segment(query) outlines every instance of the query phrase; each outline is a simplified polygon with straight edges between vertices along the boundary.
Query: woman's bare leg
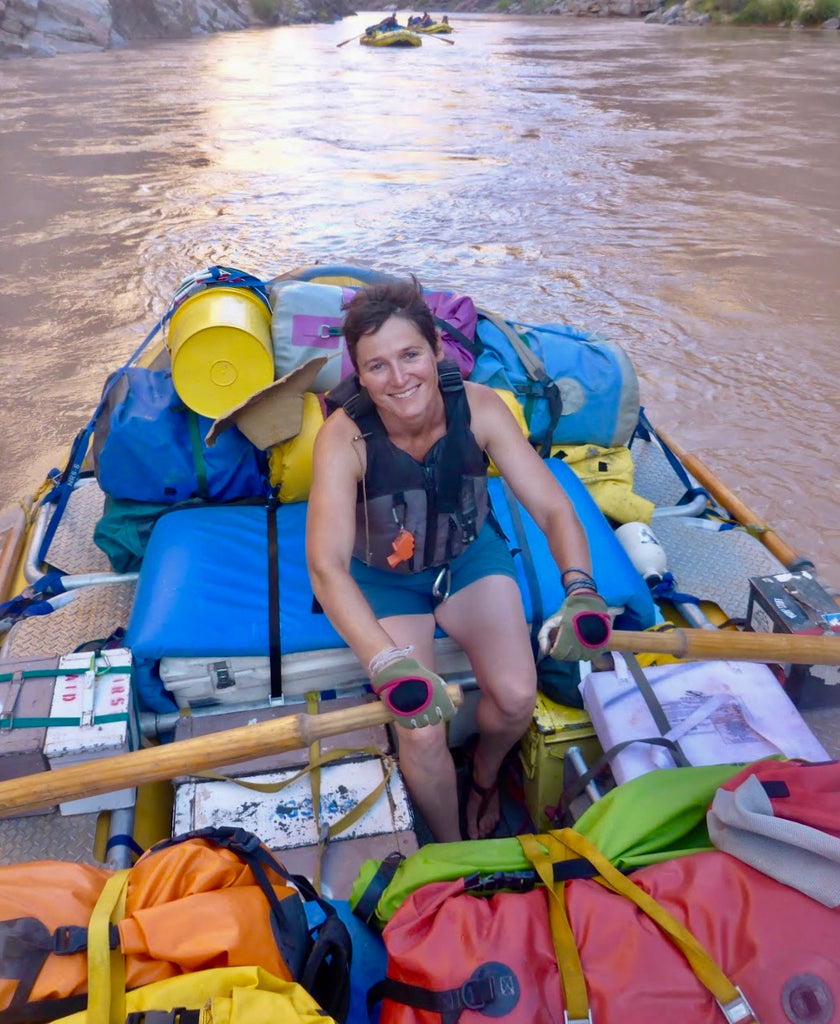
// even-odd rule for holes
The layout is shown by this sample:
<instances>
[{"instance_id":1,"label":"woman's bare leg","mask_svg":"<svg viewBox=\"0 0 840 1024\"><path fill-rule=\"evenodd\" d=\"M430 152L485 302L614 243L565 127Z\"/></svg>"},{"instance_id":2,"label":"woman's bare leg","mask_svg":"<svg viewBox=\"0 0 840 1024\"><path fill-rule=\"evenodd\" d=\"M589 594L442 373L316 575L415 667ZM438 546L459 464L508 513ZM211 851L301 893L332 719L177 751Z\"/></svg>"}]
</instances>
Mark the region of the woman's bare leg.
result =
<instances>
[{"instance_id":1,"label":"woman's bare leg","mask_svg":"<svg viewBox=\"0 0 840 1024\"><path fill-rule=\"evenodd\" d=\"M473 781L484 790L497 786L498 773L505 755L526 731L533 715L536 695L536 670L518 584L510 577L494 575L475 581L440 604L435 613L438 623L463 648L469 659L481 692L476 714L479 736L473 762ZM472 838L484 838L493 832L498 823L500 812L498 794L491 792L484 801L480 792L473 790L469 795L466 814L468 835ZM478 815L483 801L485 805L483 812Z\"/></svg>"},{"instance_id":2,"label":"woman's bare leg","mask_svg":"<svg viewBox=\"0 0 840 1024\"><path fill-rule=\"evenodd\" d=\"M446 725L442 724L414 729L396 727L399 746L399 758L400 768L414 802L438 842L453 842L461 839L459 824L456 776L453 760L447 744ZM431 615L406 615L383 618L380 622L398 647L413 645L413 656L430 671L435 669L434 636L435 621Z\"/></svg>"}]
</instances>

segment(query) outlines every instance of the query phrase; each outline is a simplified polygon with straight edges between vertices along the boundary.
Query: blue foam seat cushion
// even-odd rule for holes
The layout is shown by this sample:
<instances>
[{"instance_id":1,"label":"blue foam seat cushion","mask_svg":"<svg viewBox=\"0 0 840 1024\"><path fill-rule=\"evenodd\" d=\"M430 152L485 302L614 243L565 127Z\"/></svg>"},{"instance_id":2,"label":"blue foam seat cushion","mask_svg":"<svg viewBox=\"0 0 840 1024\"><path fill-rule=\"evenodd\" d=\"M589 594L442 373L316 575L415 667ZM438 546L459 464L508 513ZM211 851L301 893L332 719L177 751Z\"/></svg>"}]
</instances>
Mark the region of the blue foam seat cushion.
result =
<instances>
[{"instance_id":1,"label":"blue foam seat cushion","mask_svg":"<svg viewBox=\"0 0 840 1024\"><path fill-rule=\"evenodd\" d=\"M155 525L144 559L125 641L133 651L139 698L144 709L163 712L177 707L157 675L155 666L161 657L222 657L267 655L269 649L267 508L257 505L205 506L166 513ZM277 510L281 621L281 647L284 654L345 646L325 615L316 609L305 560L305 503L279 505ZM646 628L655 622L655 607L646 586L583 484L567 466L558 460L549 460L550 467L573 501L589 538L594 574L601 593L610 605L624 608L624 628ZM527 545L518 537L501 480L491 478L490 489L494 511L514 551L528 621L536 614L539 620L557 610L564 599L563 586L542 532L519 504ZM528 582L528 557L540 581L536 594Z\"/></svg>"}]
</instances>

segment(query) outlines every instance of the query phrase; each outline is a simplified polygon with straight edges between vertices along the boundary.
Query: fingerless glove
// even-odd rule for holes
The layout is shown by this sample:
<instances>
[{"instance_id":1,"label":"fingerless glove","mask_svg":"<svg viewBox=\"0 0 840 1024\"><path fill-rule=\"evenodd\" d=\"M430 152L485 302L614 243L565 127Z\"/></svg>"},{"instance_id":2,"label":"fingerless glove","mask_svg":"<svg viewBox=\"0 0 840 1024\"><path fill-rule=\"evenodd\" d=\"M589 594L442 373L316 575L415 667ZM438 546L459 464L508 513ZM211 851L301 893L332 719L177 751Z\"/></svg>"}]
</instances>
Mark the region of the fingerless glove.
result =
<instances>
[{"instance_id":1,"label":"fingerless glove","mask_svg":"<svg viewBox=\"0 0 840 1024\"><path fill-rule=\"evenodd\" d=\"M373 675L372 680L373 690L396 717L397 724L405 728L417 728L450 720L455 713L455 708L446 691L443 679L434 673L427 670L414 658L404 657L391 663Z\"/></svg>"}]
</instances>

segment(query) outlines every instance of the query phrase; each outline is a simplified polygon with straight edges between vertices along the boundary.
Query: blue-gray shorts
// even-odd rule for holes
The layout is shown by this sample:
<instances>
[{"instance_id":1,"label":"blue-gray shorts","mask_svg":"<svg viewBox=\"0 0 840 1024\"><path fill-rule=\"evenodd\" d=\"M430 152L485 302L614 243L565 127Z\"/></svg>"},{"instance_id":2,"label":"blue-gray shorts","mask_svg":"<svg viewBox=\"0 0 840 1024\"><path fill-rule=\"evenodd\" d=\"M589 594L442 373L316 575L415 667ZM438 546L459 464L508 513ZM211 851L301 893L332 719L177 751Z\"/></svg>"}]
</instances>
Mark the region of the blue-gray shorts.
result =
<instances>
[{"instance_id":1,"label":"blue-gray shorts","mask_svg":"<svg viewBox=\"0 0 840 1024\"><path fill-rule=\"evenodd\" d=\"M378 619L397 615L432 614L439 601L432 591L443 567L434 567L415 573L400 573L368 566L354 557L351 561L350 571ZM489 521L484 524L475 541L450 563L449 595L454 594L476 580L491 575L500 575L517 578L512 556L505 541Z\"/></svg>"}]
</instances>

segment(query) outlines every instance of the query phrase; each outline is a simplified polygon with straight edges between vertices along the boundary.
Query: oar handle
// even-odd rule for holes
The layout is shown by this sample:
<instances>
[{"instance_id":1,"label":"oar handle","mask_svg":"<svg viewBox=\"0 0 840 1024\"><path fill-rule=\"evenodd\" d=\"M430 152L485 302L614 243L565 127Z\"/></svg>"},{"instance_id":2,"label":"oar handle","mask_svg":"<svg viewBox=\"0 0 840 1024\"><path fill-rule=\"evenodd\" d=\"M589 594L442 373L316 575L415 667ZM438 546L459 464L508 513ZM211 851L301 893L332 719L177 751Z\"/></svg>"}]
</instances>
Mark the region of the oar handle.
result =
<instances>
[{"instance_id":1,"label":"oar handle","mask_svg":"<svg viewBox=\"0 0 840 1024\"><path fill-rule=\"evenodd\" d=\"M668 631L645 631L641 632L614 630L607 645L610 651L642 653L665 653L676 657L697 660L714 660L747 661L785 664L840 665L840 635L823 634L819 635L747 632L724 629L718 630L676 628Z\"/></svg>"},{"instance_id":2,"label":"oar handle","mask_svg":"<svg viewBox=\"0 0 840 1024\"><path fill-rule=\"evenodd\" d=\"M394 721L394 716L379 700L349 708L312 715L305 713L280 717L231 729L221 732L64 767L33 775L0 782L0 818L16 812L40 809L83 796L92 796L240 762L268 754L307 748L316 740ZM458 685L447 685L446 690L456 708L463 703L463 693Z\"/></svg>"}]
</instances>

